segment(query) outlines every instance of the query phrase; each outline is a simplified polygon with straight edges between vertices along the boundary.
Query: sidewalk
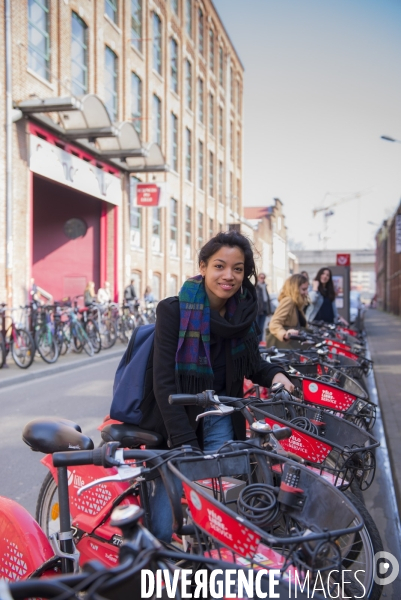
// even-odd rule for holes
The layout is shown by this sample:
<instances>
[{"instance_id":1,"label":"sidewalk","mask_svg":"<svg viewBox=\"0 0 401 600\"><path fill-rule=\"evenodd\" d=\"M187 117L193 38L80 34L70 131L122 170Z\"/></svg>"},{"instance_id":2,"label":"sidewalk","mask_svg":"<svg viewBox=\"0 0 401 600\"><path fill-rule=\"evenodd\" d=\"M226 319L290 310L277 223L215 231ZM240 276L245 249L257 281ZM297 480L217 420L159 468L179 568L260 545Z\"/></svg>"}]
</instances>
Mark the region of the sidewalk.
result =
<instances>
[{"instance_id":1,"label":"sidewalk","mask_svg":"<svg viewBox=\"0 0 401 600\"><path fill-rule=\"evenodd\" d=\"M368 310L365 319L365 324L371 356L374 362L374 372L380 404L381 413L389 455L396 497L400 515L401 513L401 462L399 458L401 450L401 318L378 310Z\"/></svg>"},{"instance_id":2,"label":"sidewalk","mask_svg":"<svg viewBox=\"0 0 401 600\"><path fill-rule=\"evenodd\" d=\"M116 363L116 368L121 357L126 347L118 339L115 345L111 349L102 350L97 354L92 357L87 356L84 352L80 354L70 352L63 356L60 356L57 362L53 364L47 364L37 353L32 365L27 369L22 369L17 366L10 355L7 358L6 364L0 371L0 389L6 387L27 382L31 380L81 368L94 363L114 359Z\"/></svg>"}]
</instances>

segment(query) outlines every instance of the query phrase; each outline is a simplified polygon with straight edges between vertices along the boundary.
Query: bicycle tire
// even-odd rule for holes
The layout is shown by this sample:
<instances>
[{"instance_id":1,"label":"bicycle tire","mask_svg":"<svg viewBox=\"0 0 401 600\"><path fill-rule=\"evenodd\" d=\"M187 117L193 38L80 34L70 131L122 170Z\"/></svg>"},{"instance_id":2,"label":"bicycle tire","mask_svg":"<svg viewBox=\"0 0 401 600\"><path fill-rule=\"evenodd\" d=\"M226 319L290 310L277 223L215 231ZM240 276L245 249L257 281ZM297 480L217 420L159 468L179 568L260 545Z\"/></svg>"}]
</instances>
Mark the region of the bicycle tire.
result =
<instances>
[{"instance_id":1,"label":"bicycle tire","mask_svg":"<svg viewBox=\"0 0 401 600\"><path fill-rule=\"evenodd\" d=\"M6 348L4 338L2 333L0 331L0 367L1 369L4 365L6 360Z\"/></svg>"},{"instance_id":2,"label":"bicycle tire","mask_svg":"<svg viewBox=\"0 0 401 600\"><path fill-rule=\"evenodd\" d=\"M48 537L54 533L58 533L60 528L59 517L58 488L57 484L51 472L48 472L43 482L39 492L35 513L35 519Z\"/></svg>"},{"instance_id":3,"label":"bicycle tire","mask_svg":"<svg viewBox=\"0 0 401 600\"><path fill-rule=\"evenodd\" d=\"M116 342L117 338L117 334L115 326L111 319L105 318L107 319L102 320L100 324L99 332L100 332L102 348L107 349L111 348Z\"/></svg>"},{"instance_id":4,"label":"bicycle tire","mask_svg":"<svg viewBox=\"0 0 401 600\"><path fill-rule=\"evenodd\" d=\"M102 347L101 343L101 339L98 328L96 324L90 317L85 323L84 328L92 345L95 354L99 353Z\"/></svg>"},{"instance_id":5,"label":"bicycle tire","mask_svg":"<svg viewBox=\"0 0 401 600\"><path fill-rule=\"evenodd\" d=\"M88 335L83 327L80 323L77 323L75 331L77 340L78 340L81 346L88 356L92 357L94 354L94 349Z\"/></svg>"},{"instance_id":6,"label":"bicycle tire","mask_svg":"<svg viewBox=\"0 0 401 600\"><path fill-rule=\"evenodd\" d=\"M50 332L46 324L45 324L37 330L36 329L35 336L35 342L36 348L40 355L42 359L46 362L50 364L54 363L58 360L59 356L59 347L55 335Z\"/></svg>"},{"instance_id":7,"label":"bicycle tire","mask_svg":"<svg viewBox=\"0 0 401 600\"><path fill-rule=\"evenodd\" d=\"M11 353L14 361L19 368L25 369L30 367L34 359L35 351L35 343L30 333L26 330L22 328L17 328L14 330L17 344L12 336L10 341L11 349Z\"/></svg>"}]
</instances>

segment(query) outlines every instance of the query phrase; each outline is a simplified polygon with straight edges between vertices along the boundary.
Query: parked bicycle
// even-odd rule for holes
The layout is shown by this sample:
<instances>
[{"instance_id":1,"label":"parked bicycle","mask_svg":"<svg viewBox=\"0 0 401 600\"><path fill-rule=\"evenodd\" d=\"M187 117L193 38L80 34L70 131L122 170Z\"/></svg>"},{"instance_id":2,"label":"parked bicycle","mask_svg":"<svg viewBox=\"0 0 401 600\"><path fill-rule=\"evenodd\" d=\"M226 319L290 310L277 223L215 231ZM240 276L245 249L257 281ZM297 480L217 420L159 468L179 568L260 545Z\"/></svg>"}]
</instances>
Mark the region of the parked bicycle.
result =
<instances>
[{"instance_id":1,"label":"parked bicycle","mask_svg":"<svg viewBox=\"0 0 401 600\"><path fill-rule=\"evenodd\" d=\"M8 353L11 353L14 361L19 368L26 369L31 365L34 359L35 349L34 341L29 331L16 323L14 316L16 309L8 310L5 304L0 304L1 329L0 346L0 368L4 365Z\"/></svg>"}]
</instances>

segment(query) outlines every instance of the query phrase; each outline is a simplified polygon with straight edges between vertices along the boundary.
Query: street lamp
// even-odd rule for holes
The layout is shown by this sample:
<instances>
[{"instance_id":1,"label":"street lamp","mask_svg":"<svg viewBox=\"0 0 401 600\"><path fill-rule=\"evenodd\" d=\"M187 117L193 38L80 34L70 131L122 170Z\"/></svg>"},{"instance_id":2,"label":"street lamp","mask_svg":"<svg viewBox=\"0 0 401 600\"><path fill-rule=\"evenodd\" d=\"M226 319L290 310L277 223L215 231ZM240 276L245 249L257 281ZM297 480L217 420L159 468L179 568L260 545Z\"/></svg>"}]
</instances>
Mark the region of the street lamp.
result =
<instances>
[{"instance_id":1,"label":"street lamp","mask_svg":"<svg viewBox=\"0 0 401 600\"><path fill-rule=\"evenodd\" d=\"M388 136L381 136L381 140L382 138L383 140L392 142L401 143L401 140L396 139Z\"/></svg>"}]
</instances>

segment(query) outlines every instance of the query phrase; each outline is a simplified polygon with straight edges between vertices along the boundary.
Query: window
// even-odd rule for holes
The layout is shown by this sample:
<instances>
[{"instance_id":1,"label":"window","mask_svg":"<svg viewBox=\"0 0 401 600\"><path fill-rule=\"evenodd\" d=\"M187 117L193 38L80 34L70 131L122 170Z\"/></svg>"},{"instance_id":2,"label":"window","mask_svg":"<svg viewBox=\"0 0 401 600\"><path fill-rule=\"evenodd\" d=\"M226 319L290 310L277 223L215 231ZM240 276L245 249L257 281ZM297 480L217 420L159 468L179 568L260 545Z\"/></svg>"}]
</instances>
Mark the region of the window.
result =
<instances>
[{"instance_id":1,"label":"window","mask_svg":"<svg viewBox=\"0 0 401 600\"><path fill-rule=\"evenodd\" d=\"M239 81L237 81L237 107L238 113L241 113L241 85Z\"/></svg>"},{"instance_id":2,"label":"window","mask_svg":"<svg viewBox=\"0 0 401 600\"><path fill-rule=\"evenodd\" d=\"M204 190L204 146L203 142L199 139L198 148L198 186L200 190Z\"/></svg>"},{"instance_id":3,"label":"window","mask_svg":"<svg viewBox=\"0 0 401 600\"><path fill-rule=\"evenodd\" d=\"M234 151L234 146L233 148L234 140L233 121L230 121L230 155L231 159L233 159Z\"/></svg>"},{"instance_id":4,"label":"window","mask_svg":"<svg viewBox=\"0 0 401 600\"><path fill-rule=\"evenodd\" d=\"M152 250L155 252L161 252L161 209L158 207L153 207L152 234Z\"/></svg>"},{"instance_id":5,"label":"window","mask_svg":"<svg viewBox=\"0 0 401 600\"><path fill-rule=\"evenodd\" d=\"M214 136L214 96L210 92L209 97L209 133Z\"/></svg>"},{"instance_id":6,"label":"window","mask_svg":"<svg viewBox=\"0 0 401 600\"><path fill-rule=\"evenodd\" d=\"M178 219L177 208L178 204L177 200L171 198L170 203L170 254L176 256L177 256L178 252Z\"/></svg>"},{"instance_id":7,"label":"window","mask_svg":"<svg viewBox=\"0 0 401 600\"><path fill-rule=\"evenodd\" d=\"M237 199L237 212L239 212L241 198L241 194L240 179L237 179L236 183L237 187L236 191Z\"/></svg>"},{"instance_id":8,"label":"window","mask_svg":"<svg viewBox=\"0 0 401 600\"><path fill-rule=\"evenodd\" d=\"M214 220L211 218L209 218L209 225L208 238L211 239L213 237L214 233Z\"/></svg>"},{"instance_id":9,"label":"window","mask_svg":"<svg viewBox=\"0 0 401 600\"><path fill-rule=\"evenodd\" d=\"M142 82L136 73L131 73L131 117L133 121L134 126L139 135L141 134L142 130Z\"/></svg>"},{"instance_id":10,"label":"window","mask_svg":"<svg viewBox=\"0 0 401 600\"><path fill-rule=\"evenodd\" d=\"M177 15L178 15L179 5L178 0L171 0L171 5L173 12Z\"/></svg>"},{"instance_id":11,"label":"window","mask_svg":"<svg viewBox=\"0 0 401 600\"><path fill-rule=\"evenodd\" d=\"M191 250L192 236L191 232L192 222L192 210L190 206L185 206L185 238L184 251L184 255L186 259L191 259Z\"/></svg>"},{"instance_id":12,"label":"window","mask_svg":"<svg viewBox=\"0 0 401 600\"><path fill-rule=\"evenodd\" d=\"M74 12L72 12L71 29L71 90L74 95L78 96L86 94L88 90L88 65L87 42L87 27L84 21Z\"/></svg>"},{"instance_id":13,"label":"window","mask_svg":"<svg viewBox=\"0 0 401 600\"><path fill-rule=\"evenodd\" d=\"M185 158L185 175L187 180L190 181L192 180L192 133L190 129L186 127L185 132L186 139L185 148L186 155Z\"/></svg>"},{"instance_id":14,"label":"window","mask_svg":"<svg viewBox=\"0 0 401 600\"><path fill-rule=\"evenodd\" d=\"M177 116L173 113L171 113L171 161L172 167L174 171L178 172L178 120Z\"/></svg>"},{"instance_id":15,"label":"window","mask_svg":"<svg viewBox=\"0 0 401 600\"><path fill-rule=\"evenodd\" d=\"M199 78L198 81L198 116L199 122L203 124L204 122L204 84L203 79Z\"/></svg>"},{"instance_id":16,"label":"window","mask_svg":"<svg viewBox=\"0 0 401 600\"><path fill-rule=\"evenodd\" d=\"M241 135L239 131L237 133L237 166L240 167L241 165Z\"/></svg>"},{"instance_id":17,"label":"window","mask_svg":"<svg viewBox=\"0 0 401 600\"><path fill-rule=\"evenodd\" d=\"M223 203L223 162L219 160L219 164L218 183L218 197L219 203Z\"/></svg>"},{"instance_id":18,"label":"window","mask_svg":"<svg viewBox=\"0 0 401 600\"><path fill-rule=\"evenodd\" d=\"M192 64L189 60L185 60L185 75L186 97L186 105L188 109L192 110Z\"/></svg>"},{"instance_id":19,"label":"window","mask_svg":"<svg viewBox=\"0 0 401 600\"><path fill-rule=\"evenodd\" d=\"M209 196L214 197L214 154L210 150L209 155Z\"/></svg>"},{"instance_id":20,"label":"window","mask_svg":"<svg viewBox=\"0 0 401 600\"><path fill-rule=\"evenodd\" d=\"M138 51L142 52L142 0L131 0L131 43Z\"/></svg>"},{"instance_id":21,"label":"window","mask_svg":"<svg viewBox=\"0 0 401 600\"><path fill-rule=\"evenodd\" d=\"M157 73L162 74L162 27L161 20L157 14L153 12L153 67Z\"/></svg>"},{"instance_id":22,"label":"window","mask_svg":"<svg viewBox=\"0 0 401 600\"><path fill-rule=\"evenodd\" d=\"M224 134L223 115L223 107L220 106L219 109L219 121L218 125L219 129L219 143L222 147L224 144Z\"/></svg>"},{"instance_id":23,"label":"window","mask_svg":"<svg viewBox=\"0 0 401 600\"><path fill-rule=\"evenodd\" d=\"M199 52L202 56L204 53L204 18L203 11L199 7L198 14L198 42Z\"/></svg>"},{"instance_id":24,"label":"window","mask_svg":"<svg viewBox=\"0 0 401 600\"><path fill-rule=\"evenodd\" d=\"M153 123L154 127L153 132L153 142L154 142L161 146L162 137L161 114L161 101L158 96L154 94L153 97Z\"/></svg>"},{"instance_id":25,"label":"window","mask_svg":"<svg viewBox=\"0 0 401 600\"><path fill-rule=\"evenodd\" d=\"M105 0L105 14L111 19L113 23L117 24L118 22L118 0Z\"/></svg>"},{"instance_id":26,"label":"window","mask_svg":"<svg viewBox=\"0 0 401 600\"><path fill-rule=\"evenodd\" d=\"M178 93L178 45L175 39L173 37L171 40L171 55L170 59L171 69L171 89L176 93Z\"/></svg>"},{"instance_id":27,"label":"window","mask_svg":"<svg viewBox=\"0 0 401 600\"><path fill-rule=\"evenodd\" d=\"M105 53L105 104L112 121L116 121L118 114L118 59L115 53L110 48L106 46Z\"/></svg>"},{"instance_id":28,"label":"window","mask_svg":"<svg viewBox=\"0 0 401 600\"><path fill-rule=\"evenodd\" d=\"M170 275L168 279L168 297L176 296L178 293L178 279L176 275Z\"/></svg>"},{"instance_id":29,"label":"window","mask_svg":"<svg viewBox=\"0 0 401 600\"><path fill-rule=\"evenodd\" d=\"M152 281L152 293L154 297L155 301L159 301L161 298L161 278L160 274L154 273L153 272Z\"/></svg>"},{"instance_id":30,"label":"window","mask_svg":"<svg viewBox=\"0 0 401 600\"><path fill-rule=\"evenodd\" d=\"M130 232L131 246L137 248L142 247L142 209L139 207L131 205L130 218Z\"/></svg>"},{"instance_id":31,"label":"window","mask_svg":"<svg viewBox=\"0 0 401 600\"><path fill-rule=\"evenodd\" d=\"M192 38L192 0L186 0L186 16L185 14L186 22L186 31L188 35L188 36Z\"/></svg>"},{"instance_id":32,"label":"window","mask_svg":"<svg viewBox=\"0 0 401 600\"><path fill-rule=\"evenodd\" d=\"M233 205L233 174L234 173L230 172L229 187L229 206L230 208L234 208Z\"/></svg>"},{"instance_id":33,"label":"window","mask_svg":"<svg viewBox=\"0 0 401 600\"><path fill-rule=\"evenodd\" d=\"M49 0L28 0L28 66L36 73L45 79L50 80L50 48L49 25Z\"/></svg>"},{"instance_id":34,"label":"window","mask_svg":"<svg viewBox=\"0 0 401 600\"><path fill-rule=\"evenodd\" d=\"M224 54L223 47L219 46L219 82L222 87L224 87Z\"/></svg>"},{"instance_id":35,"label":"window","mask_svg":"<svg viewBox=\"0 0 401 600\"><path fill-rule=\"evenodd\" d=\"M212 72L214 72L215 68L215 59L214 46L215 40L214 31L211 29L209 29L209 66Z\"/></svg>"},{"instance_id":36,"label":"window","mask_svg":"<svg viewBox=\"0 0 401 600\"><path fill-rule=\"evenodd\" d=\"M199 250L203 245L203 214L202 212L198 212L197 229L197 246Z\"/></svg>"}]
</instances>

